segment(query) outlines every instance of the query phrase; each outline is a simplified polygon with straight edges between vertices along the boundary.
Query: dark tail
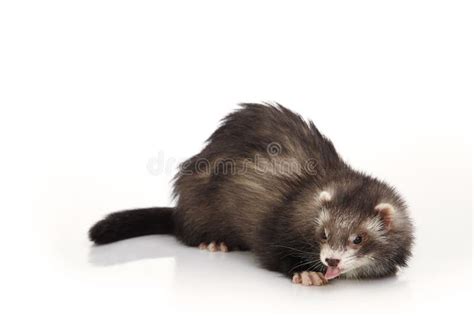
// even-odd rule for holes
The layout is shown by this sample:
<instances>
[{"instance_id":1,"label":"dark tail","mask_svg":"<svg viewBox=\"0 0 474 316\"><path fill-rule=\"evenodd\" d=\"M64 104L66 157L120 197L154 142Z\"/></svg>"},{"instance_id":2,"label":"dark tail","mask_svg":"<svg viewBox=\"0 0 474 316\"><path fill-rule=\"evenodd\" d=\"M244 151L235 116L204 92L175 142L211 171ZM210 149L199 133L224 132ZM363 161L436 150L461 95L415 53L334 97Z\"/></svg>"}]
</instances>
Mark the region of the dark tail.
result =
<instances>
[{"instance_id":1,"label":"dark tail","mask_svg":"<svg viewBox=\"0 0 474 316\"><path fill-rule=\"evenodd\" d=\"M174 229L172 214L175 208L163 207L157 207L155 208L150 208L121 211L110 214L90 228L89 233L90 240L99 245L110 243L121 240L145 235L160 234L172 234Z\"/></svg>"}]
</instances>

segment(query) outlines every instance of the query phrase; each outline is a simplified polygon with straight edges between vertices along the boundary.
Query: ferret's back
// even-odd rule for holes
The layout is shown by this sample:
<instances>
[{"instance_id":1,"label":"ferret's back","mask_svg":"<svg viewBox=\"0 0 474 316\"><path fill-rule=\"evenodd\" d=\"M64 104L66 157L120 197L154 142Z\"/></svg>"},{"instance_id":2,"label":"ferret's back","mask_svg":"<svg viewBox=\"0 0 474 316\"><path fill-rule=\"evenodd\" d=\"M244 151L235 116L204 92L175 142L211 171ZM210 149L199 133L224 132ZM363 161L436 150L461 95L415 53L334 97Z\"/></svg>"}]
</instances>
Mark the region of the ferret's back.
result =
<instances>
[{"instance_id":1,"label":"ferret's back","mask_svg":"<svg viewBox=\"0 0 474 316\"><path fill-rule=\"evenodd\" d=\"M307 123L298 115L279 105L274 106L258 104L242 104L240 109L227 116L219 127L210 137L206 146L201 152L184 163L181 171L175 179L175 193L178 198L177 219L189 230L198 227L214 231L228 239L228 234L234 234L239 241L251 247L256 228L265 215L283 203L286 197L296 190L301 189L301 185L309 179L323 178L328 170L335 169L342 163L331 142L320 133L312 122Z\"/></svg>"}]
</instances>

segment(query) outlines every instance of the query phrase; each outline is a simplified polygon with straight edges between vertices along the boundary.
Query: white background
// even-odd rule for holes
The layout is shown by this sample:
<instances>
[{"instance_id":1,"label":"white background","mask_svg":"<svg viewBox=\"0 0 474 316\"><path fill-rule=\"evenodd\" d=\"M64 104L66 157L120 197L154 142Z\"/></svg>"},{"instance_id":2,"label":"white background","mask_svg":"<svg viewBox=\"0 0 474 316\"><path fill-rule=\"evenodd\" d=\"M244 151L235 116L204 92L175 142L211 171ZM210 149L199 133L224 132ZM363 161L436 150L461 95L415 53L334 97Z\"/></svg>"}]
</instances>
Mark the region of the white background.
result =
<instances>
[{"instance_id":1,"label":"white background","mask_svg":"<svg viewBox=\"0 0 474 316\"><path fill-rule=\"evenodd\" d=\"M472 133L473 79L473 6L467 1L195 1L15 1L0 1L0 86L1 188L2 204L0 229L2 250L0 289L2 314L101 315L243 314L336 314L435 313L466 314L472 311ZM110 211L136 207L172 205L169 185L177 163L199 151L220 120L240 102L274 100L311 119L355 168L364 170L393 183L408 200L417 228L415 253L409 267L394 278L376 281L335 281L323 288L309 288L295 285L279 275L260 269L250 253L213 254L182 246L169 236L151 236L93 248L85 237L88 227Z\"/></svg>"}]
</instances>

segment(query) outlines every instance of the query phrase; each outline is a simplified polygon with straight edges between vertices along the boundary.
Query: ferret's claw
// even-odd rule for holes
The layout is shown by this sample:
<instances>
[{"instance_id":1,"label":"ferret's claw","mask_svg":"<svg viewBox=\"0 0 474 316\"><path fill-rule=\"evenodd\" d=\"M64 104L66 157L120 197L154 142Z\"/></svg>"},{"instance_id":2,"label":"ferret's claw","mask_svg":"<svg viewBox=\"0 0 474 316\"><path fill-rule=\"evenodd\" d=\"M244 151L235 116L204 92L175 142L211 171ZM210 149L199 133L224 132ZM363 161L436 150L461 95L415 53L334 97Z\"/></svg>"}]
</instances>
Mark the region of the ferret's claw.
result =
<instances>
[{"instance_id":1,"label":"ferret's claw","mask_svg":"<svg viewBox=\"0 0 474 316\"><path fill-rule=\"evenodd\" d=\"M296 284L301 284L306 286L310 286L312 285L316 286L320 286L324 285L328 283L328 280L324 277L322 273L318 272L310 271L304 271L300 273L294 273L292 278L292 282Z\"/></svg>"},{"instance_id":2,"label":"ferret's claw","mask_svg":"<svg viewBox=\"0 0 474 316\"><path fill-rule=\"evenodd\" d=\"M203 242L198 245L199 249L204 250L206 249L211 252L215 252L219 251L224 252L228 252L229 250L228 246L223 242L218 243L214 241L212 241L212 242L208 244Z\"/></svg>"}]
</instances>

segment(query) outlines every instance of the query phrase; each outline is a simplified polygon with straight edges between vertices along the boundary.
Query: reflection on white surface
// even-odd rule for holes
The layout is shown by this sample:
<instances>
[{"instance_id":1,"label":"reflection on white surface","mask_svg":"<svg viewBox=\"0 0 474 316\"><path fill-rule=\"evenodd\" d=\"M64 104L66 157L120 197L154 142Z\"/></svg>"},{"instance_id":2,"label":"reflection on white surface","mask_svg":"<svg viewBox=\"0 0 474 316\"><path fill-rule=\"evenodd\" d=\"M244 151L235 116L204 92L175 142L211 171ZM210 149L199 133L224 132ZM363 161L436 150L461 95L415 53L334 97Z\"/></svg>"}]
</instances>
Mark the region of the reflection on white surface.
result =
<instances>
[{"instance_id":1,"label":"reflection on white surface","mask_svg":"<svg viewBox=\"0 0 474 316\"><path fill-rule=\"evenodd\" d=\"M91 246L89 254L89 261L92 265L101 266L109 266L146 259L161 258L174 257L176 253L176 249L177 243L172 236L146 236L144 237L130 239L106 245L98 246Z\"/></svg>"},{"instance_id":2,"label":"reflection on white surface","mask_svg":"<svg viewBox=\"0 0 474 316\"><path fill-rule=\"evenodd\" d=\"M413 309L413 303L422 296L423 292L414 293L413 285L403 273L399 276L385 279L357 281L349 280L335 280L325 287L308 287L292 284L289 279L277 273L270 272L260 268L250 252L212 253L194 248L187 247L179 243L172 236L148 236L123 241L108 245L90 247L89 262L92 267L118 267L139 271L144 262L154 261L158 262L164 258L173 258L173 266L168 267L168 273L172 274L172 279L165 291L171 293L177 309L185 311L189 309L215 305L227 307L232 306L232 311L245 310L251 306L256 310L270 310L274 312L289 313L293 311L310 312L314 309L330 312L375 313L381 310L402 311L408 306ZM162 285L160 280L155 280L157 288ZM115 272L119 278L120 269L116 269Z\"/></svg>"}]
</instances>

